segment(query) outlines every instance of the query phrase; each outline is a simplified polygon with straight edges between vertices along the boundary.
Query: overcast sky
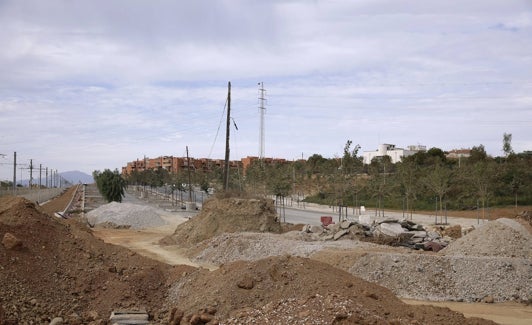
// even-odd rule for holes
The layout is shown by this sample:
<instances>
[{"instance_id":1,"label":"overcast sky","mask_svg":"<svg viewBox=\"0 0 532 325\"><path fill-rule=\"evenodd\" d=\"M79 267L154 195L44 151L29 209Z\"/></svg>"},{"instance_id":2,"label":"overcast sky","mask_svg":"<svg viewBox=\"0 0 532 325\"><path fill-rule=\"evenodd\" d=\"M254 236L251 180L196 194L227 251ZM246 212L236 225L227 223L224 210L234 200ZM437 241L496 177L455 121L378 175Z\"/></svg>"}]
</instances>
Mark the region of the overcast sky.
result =
<instances>
[{"instance_id":1,"label":"overcast sky","mask_svg":"<svg viewBox=\"0 0 532 325\"><path fill-rule=\"evenodd\" d=\"M532 150L532 0L429 1L365 0L214 1L66 0L0 0L0 155L0 179L12 179L14 150L19 163L47 167L61 171L78 170L91 174L94 170L119 168L138 158L166 155L185 156L187 145L191 157L223 159L225 147L225 105L228 80L232 83L231 115L234 122L231 131L231 159L259 155L260 122L258 83L263 81L267 96L265 119L265 156L290 159L305 158L316 153L328 158L341 155L347 139L361 146L361 151L376 150L380 142L404 147L417 144L449 150L483 145L492 156L502 156L502 133L511 133L514 152Z\"/></svg>"}]
</instances>

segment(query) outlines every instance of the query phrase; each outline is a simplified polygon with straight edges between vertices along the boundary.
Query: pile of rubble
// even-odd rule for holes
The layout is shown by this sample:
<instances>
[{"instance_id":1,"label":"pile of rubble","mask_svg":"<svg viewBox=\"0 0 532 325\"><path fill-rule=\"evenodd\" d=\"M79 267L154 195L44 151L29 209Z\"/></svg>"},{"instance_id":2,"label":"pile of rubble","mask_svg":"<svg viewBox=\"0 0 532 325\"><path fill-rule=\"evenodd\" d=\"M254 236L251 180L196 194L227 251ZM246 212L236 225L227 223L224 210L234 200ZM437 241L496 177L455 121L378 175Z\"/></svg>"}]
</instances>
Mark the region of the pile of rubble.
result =
<instances>
[{"instance_id":1,"label":"pile of rubble","mask_svg":"<svg viewBox=\"0 0 532 325\"><path fill-rule=\"evenodd\" d=\"M439 251L444 248L454 239L461 237L462 233L460 226L435 228L428 230L421 225L408 220L401 220L388 218L377 221L362 223L350 220L344 220L339 223L325 223L321 226L305 225L302 230L305 240L337 240L341 238L354 239L388 244L394 246L402 246L422 250Z\"/></svg>"},{"instance_id":2,"label":"pile of rubble","mask_svg":"<svg viewBox=\"0 0 532 325\"><path fill-rule=\"evenodd\" d=\"M402 253L383 253L367 254L356 261L348 271L369 281L385 286L401 297L425 300L442 300L476 302L480 301L489 302L515 301L528 303L532 302L532 283L529 278L532 273L532 235L522 224L514 220L501 218L487 223L453 242L437 254L418 254L412 250Z\"/></svg>"}]
</instances>

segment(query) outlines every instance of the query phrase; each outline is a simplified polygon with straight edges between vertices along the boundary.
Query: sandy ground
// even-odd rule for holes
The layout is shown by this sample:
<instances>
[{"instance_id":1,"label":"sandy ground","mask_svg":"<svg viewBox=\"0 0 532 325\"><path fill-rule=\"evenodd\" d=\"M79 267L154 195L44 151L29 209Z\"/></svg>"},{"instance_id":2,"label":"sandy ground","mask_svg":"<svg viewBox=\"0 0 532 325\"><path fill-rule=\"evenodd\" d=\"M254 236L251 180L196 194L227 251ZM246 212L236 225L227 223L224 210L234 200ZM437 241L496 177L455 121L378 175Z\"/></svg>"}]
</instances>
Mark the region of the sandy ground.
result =
<instances>
[{"instance_id":1,"label":"sandy ground","mask_svg":"<svg viewBox=\"0 0 532 325\"><path fill-rule=\"evenodd\" d=\"M467 317L478 317L491 320L501 324L510 325L527 325L532 324L532 306L527 307L516 303L499 303L495 304L477 303L444 302L432 302L402 299L406 303L414 305L424 305L428 304L440 307L446 307L454 311L462 312Z\"/></svg>"},{"instance_id":2,"label":"sandy ground","mask_svg":"<svg viewBox=\"0 0 532 325\"><path fill-rule=\"evenodd\" d=\"M177 246L162 246L158 244L159 240L168 235L172 234L177 226L188 219L183 217L167 216L161 216L169 223L164 226L151 228L139 229L126 229L94 228L93 233L107 243L118 245L128 248L144 256L172 265L182 265L201 266L187 259Z\"/></svg>"}]
</instances>

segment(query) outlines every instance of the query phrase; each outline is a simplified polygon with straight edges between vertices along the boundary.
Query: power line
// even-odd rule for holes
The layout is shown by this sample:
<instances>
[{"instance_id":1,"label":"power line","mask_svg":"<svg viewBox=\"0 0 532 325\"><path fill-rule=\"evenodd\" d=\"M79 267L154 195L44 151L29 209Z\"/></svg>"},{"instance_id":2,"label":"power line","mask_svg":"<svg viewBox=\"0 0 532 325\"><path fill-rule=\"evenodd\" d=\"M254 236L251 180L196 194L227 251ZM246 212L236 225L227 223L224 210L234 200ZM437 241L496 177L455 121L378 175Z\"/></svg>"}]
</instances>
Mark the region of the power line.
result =
<instances>
[{"instance_id":1,"label":"power line","mask_svg":"<svg viewBox=\"0 0 532 325\"><path fill-rule=\"evenodd\" d=\"M220 119L216 133L207 158L209 158L210 160L212 152L217 140L218 135L221 127L227 106L229 98L226 98L226 99L222 113Z\"/></svg>"}]
</instances>

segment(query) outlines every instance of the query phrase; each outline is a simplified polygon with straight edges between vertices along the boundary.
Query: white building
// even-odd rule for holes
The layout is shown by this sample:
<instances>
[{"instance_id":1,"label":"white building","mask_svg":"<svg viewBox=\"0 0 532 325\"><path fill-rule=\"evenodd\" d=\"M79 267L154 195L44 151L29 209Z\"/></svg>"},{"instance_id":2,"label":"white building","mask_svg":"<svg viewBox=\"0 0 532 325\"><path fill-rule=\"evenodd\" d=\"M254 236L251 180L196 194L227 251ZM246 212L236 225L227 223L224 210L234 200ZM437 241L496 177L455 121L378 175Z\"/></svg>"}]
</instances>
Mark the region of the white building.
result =
<instances>
[{"instance_id":1,"label":"white building","mask_svg":"<svg viewBox=\"0 0 532 325\"><path fill-rule=\"evenodd\" d=\"M403 157L410 156L420 151L426 151L426 147L420 145L412 146L408 146L408 149L398 148L393 144L380 144L377 151L365 151L363 154L363 160L364 164L370 164L373 159L377 157L389 156L394 164L401 161Z\"/></svg>"}]
</instances>

